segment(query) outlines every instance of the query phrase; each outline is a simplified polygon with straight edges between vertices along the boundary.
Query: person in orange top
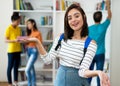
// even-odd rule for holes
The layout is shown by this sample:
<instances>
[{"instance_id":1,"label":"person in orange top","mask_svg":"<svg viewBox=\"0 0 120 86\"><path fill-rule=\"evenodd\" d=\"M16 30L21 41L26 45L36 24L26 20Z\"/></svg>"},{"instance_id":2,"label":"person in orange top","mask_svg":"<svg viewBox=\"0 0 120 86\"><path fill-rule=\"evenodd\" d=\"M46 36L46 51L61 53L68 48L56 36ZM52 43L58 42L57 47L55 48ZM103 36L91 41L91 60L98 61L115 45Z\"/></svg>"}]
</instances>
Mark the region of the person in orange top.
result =
<instances>
[{"instance_id":1,"label":"person in orange top","mask_svg":"<svg viewBox=\"0 0 120 86\"><path fill-rule=\"evenodd\" d=\"M28 60L25 71L27 78L28 82L28 86L36 86L36 76L35 72L34 63L36 62L38 55L38 51L36 47L36 44L34 42L28 41L27 42L27 48ZM42 42L42 36L40 32L38 31L37 26L35 20L31 19L30 18L27 22L27 35L30 39L31 37L39 39L40 42Z\"/></svg>"}]
</instances>

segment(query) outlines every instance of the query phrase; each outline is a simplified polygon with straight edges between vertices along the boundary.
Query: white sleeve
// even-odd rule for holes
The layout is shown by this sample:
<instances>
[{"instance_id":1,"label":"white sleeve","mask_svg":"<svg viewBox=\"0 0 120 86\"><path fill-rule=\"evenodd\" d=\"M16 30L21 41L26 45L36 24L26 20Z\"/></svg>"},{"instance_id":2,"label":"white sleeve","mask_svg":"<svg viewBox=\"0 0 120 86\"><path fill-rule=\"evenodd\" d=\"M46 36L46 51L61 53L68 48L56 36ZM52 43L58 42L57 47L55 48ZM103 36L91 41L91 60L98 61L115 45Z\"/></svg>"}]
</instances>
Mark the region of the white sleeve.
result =
<instances>
[{"instance_id":1,"label":"white sleeve","mask_svg":"<svg viewBox=\"0 0 120 86\"><path fill-rule=\"evenodd\" d=\"M89 68L95 55L97 47L97 45L93 43L90 43L90 44L87 49L87 51L83 60L81 64L78 72L79 74L79 76L84 77L85 77L84 74L86 70L89 70Z\"/></svg>"}]
</instances>

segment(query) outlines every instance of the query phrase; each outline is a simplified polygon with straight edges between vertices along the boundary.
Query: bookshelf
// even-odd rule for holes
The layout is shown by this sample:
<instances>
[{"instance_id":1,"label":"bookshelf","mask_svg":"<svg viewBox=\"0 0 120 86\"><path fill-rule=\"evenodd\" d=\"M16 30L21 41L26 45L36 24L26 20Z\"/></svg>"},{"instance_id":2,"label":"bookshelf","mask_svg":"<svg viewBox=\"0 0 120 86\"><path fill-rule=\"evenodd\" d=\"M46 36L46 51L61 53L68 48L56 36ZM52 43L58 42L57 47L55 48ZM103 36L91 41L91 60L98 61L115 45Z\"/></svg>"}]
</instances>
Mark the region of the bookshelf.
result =
<instances>
[{"instance_id":1,"label":"bookshelf","mask_svg":"<svg viewBox=\"0 0 120 86\"><path fill-rule=\"evenodd\" d=\"M54 11L55 13L54 9L55 11L54 5L55 1L53 0L43 0L45 1L41 0L13 0L13 12L19 12L19 13L21 16L21 22L19 26L22 30L23 35L25 35L26 29L26 24L25 26L27 19L31 18L34 19L35 19L38 28L42 34L43 40L43 44L48 52L50 50L48 49L52 43L54 38L54 33L53 33L55 28L54 27L55 24L53 23L56 21L53 21L55 17L55 15ZM46 86L53 86L53 82L55 77L54 75L55 75L53 71L55 70L53 66L55 66L53 61L50 65L44 65L43 61L42 61L39 56L38 59L36 63L35 64L35 65L36 70L37 78L39 81L37 81L37 86L41 85ZM25 70L25 66L27 62L26 59L26 54L24 51L21 55L22 61L22 65L19 69L19 72L23 73ZM22 86L26 85L27 84L27 80L25 79L24 81L20 80L19 85ZM44 80L43 82L43 78L44 76ZM22 76L21 77L22 79Z\"/></svg>"},{"instance_id":2,"label":"bookshelf","mask_svg":"<svg viewBox=\"0 0 120 86\"><path fill-rule=\"evenodd\" d=\"M64 17L65 11L69 5L75 2L77 2L81 5L85 12L87 17L88 25L90 25L94 23L93 18L93 13L95 12L98 5L97 4L102 2L102 0L91 0L93 1L85 0L13 0L13 12L19 12L20 14L23 18L21 24L18 26L23 30L23 34L24 33L26 29L25 30L26 26L25 23L27 19L31 18L35 19L38 27L42 34L43 39L43 43L47 51L49 51L49 49L47 49L52 43L55 37L59 35L59 34L64 32ZM55 78L58 66L58 61L53 61L52 64L48 65L50 66L46 68L44 68L44 64L40 58L39 58L36 63L35 66L36 66L36 70L38 75L46 75L48 72L48 82L47 80L43 82L39 81L37 82L38 86L40 85L47 86L53 86L53 85ZM107 62L109 62L110 54L110 38L108 38L107 40L106 38L106 43L107 47L106 54ZM98 10L101 10L103 14L103 21L106 18L107 14L106 10L105 9L105 5L103 10L103 6ZM29 7L29 9L22 7L20 7L24 5L24 4L22 5L21 3L26 3L24 2L28 2L30 3L32 7ZM107 37L110 37L110 28L111 28L110 26L107 32ZM25 69L25 65L23 68L19 69L19 71L24 71ZM26 54L24 54L23 53L22 58L25 58ZM25 80L24 82L20 82L23 84L27 83ZM38 77L40 78L39 80L43 77ZM49 37L46 36L50 35L49 36ZM51 82L50 80L51 77ZM47 19L47 23L46 21Z\"/></svg>"}]
</instances>

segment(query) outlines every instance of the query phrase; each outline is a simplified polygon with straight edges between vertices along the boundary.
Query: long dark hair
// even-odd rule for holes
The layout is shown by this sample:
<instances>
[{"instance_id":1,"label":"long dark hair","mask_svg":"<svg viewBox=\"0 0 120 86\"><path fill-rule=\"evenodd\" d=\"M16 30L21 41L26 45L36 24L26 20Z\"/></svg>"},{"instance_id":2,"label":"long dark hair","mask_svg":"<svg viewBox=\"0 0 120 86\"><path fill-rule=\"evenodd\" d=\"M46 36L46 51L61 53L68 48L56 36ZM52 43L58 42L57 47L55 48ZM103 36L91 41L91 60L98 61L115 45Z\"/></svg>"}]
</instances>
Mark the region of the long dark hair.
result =
<instances>
[{"instance_id":1,"label":"long dark hair","mask_svg":"<svg viewBox=\"0 0 120 86\"><path fill-rule=\"evenodd\" d=\"M85 13L81 7L79 6L81 5L73 4L71 5L70 5L66 11L64 19L64 34L65 32L64 36L64 40L67 41L67 39L71 39L73 35L74 31L69 25L68 22L68 12L73 9L77 9L81 14L82 15L83 23L82 29L80 34L82 34L79 36L84 37L86 37L88 34L88 26L86 17Z\"/></svg>"},{"instance_id":2,"label":"long dark hair","mask_svg":"<svg viewBox=\"0 0 120 86\"><path fill-rule=\"evenodd\" d=\"M18 12L13 12L12 16L11 17L11 21L15 21L21 18L20 17L20 16Z\"/></svg>"},{"instance_id":3,"label":"long dark hair","mask_svg":"<svg viewBox=\"0 0 120 86\"><path fill-rule=\"evenodd\" d=\"M37 31L38 30L37 27L36 23L34 19L30 19L26 21L29 22L30 22L35 25L33 25L34 31ZM27 35L28 37L31 33L31 31L30 28L29 30L27 26Z\"/></svg>"}]
</instances>

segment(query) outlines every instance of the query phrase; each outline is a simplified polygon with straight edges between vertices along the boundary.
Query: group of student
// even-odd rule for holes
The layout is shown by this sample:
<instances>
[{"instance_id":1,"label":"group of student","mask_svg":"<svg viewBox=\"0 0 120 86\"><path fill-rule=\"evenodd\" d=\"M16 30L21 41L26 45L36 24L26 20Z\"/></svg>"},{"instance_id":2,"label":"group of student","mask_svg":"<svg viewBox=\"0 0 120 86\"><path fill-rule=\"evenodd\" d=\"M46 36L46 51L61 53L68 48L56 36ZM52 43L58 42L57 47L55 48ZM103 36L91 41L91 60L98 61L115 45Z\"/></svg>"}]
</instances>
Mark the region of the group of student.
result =
<instances>
[{"instance_id":1,"label":"group of student","mask_svg":"<svg viewBox=\"0 0 120 86\"><path fill-rule=\"evenodd\" d=\"M36 86L36 80L35 71L34 64L37 59L38 55L38 51L36 47L36 44L33 42L27 40L23 40L28 38L31 37L36 37L41 43L42 41L42 36L40 32L38 30L35 20L31 19L27 20L26 31L26 35L28 36L22 37L22 33L20 28L18 26L20 22L20 18L19 13L15 12L14 12L12 16L11 15L12 24L10 24L6 30L5 34L6 40L6 41L8 44L8 51L7 49L8 55L8 62L7 75L9 86L12 86L12 84L15 86L17 86L18 78L18 68L20 64L21 60L20 59L20 55L22 51L21 47L21 43L24 43L26 46L27 56L28 54L27 58L29 59L27 63L25 71L27 78L28 82L28 86L32 86ZM12 68L14 68L14 83L12 83L12 79L11 74ZM31 84L32 81L32 85Z\"/></svg>"},{"instance_id":2,"label":"group of student","mask_svg":"<svg viewBox=\"0 0 120 86\"><path fill-rule=\"evenodd\" d=\"M49 52L46 52L42 44L42 37L41 33L38 29L36 23L34 19L28 19L26 23L26 36L22 38L21 29L19 28L20 18L19 13L15 12L14 12L12 16L11 15L12 24L10 24L6 30L5 35L6 42L8 43L8 63L7 72L8 86L18 86L18 70L20 62L20 54L22 51L21 47L21 43L24 43L26 46L26 48L28 60L26 67L25 72L28 82L28 86L36 86L36 77L34 65L34 64L37 59L39 53L41 55L40 56L44 61L47 64L51 63L51 61L56 59L57 58L59 59L59 63L60 65L57 71L56 79L54 83L54 86L90 86L91 81L91 77L98 76L97 85L98 86L110 86L110 81L108 76L103 71L104 64L105 58L105 35L111 19L111 11L109 5L109 0L106 0L106 3L108 15L106 20L102 23L101 24L102 17L102 13L99 11L95 12L93 17L95 22L96 23L88 28L87 20L86 15L84 11L78 3L74 3L67 8L64 19L64 33L61 40L60 39L61 36L56 37L51 48ZM86 53L84 55L83 49L84 51L84 45L89 36L91 38L94 40L91 40L89 45L88 45ZM12 82L11 72L14 67L14 82ZM94 63L96 63L97 70L93 70L94 66Z\"/></svg>"}]
</instances>

